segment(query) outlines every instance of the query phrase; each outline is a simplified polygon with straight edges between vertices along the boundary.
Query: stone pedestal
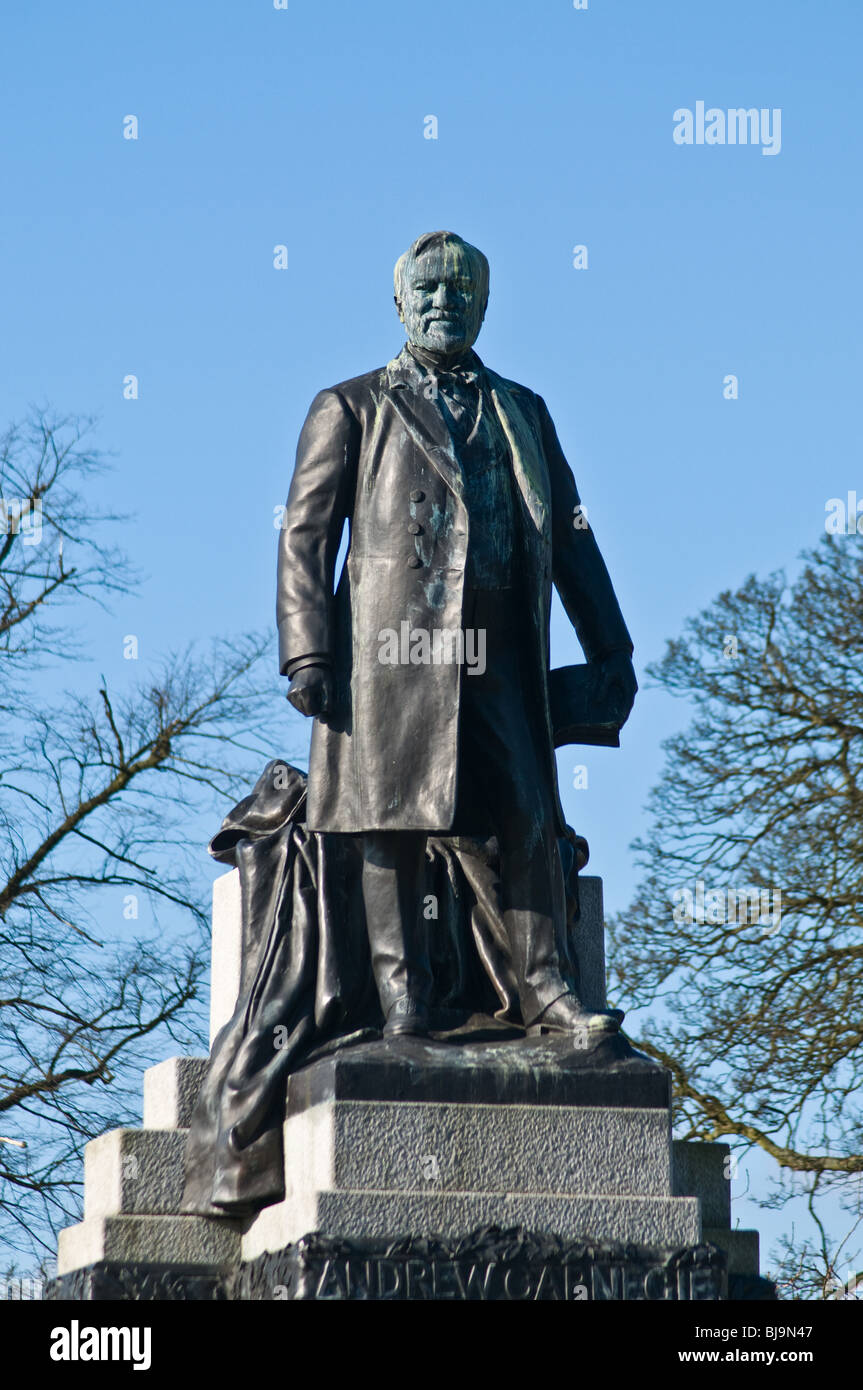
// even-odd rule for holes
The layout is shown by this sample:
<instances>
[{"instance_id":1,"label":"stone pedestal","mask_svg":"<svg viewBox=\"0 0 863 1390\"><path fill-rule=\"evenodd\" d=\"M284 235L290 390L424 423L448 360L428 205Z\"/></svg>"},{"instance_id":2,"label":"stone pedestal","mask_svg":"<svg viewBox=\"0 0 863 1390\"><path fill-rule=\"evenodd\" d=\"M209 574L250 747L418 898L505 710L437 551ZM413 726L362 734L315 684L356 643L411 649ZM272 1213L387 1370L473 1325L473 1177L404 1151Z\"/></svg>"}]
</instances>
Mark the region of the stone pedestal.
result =
<instances>
[{"instance_id":1,"label":"stone pedestal","mask_svg":"<svg viewBox=\"0 0 863 1390\"><path fill-rule=\"evenodd\" d=\"M562 1038L446 1045L407 1038L353 1048L316 1063L291 1078L285 1127L287 1198L260 1213L243 1236L243 1258L250 1259L297 1241L311 1230L333 1237L394 1239L406 1235L458 1237L478 1228L520 1226L533 1233L675 1248L701 1241L699 1199L674 1195L667 1072L634 1054L622 1039L612 1039L587 1052L573 1052L570 1038Z\"/></svg>"},{"instance_id":2,"label":"stone pedestal","mask_svg":"<svg viewBox=\"0 0 863 1390\"><path fill-rule=\"evenodd\" d=\"M290 1078L285 1125L286 1198L245 1221L180 1215L185 1135L206 1062L196 1058L172 1058L144 1074L144 1128L111 1131L86 1146L84 1221L60 1233L57 1280L48 1296L63 1298L538 1299L718 1299L747 1284L758 1285L757 1233L731 1231L726 1145L671 1142L669 1074L615 1036L586 1051L562 1037L502 1041L492 1033L464 1042L402 1038L345 1048L306 1067ZM215 888L213 1032L229 1017L243 966L235 875L226 875ZM578 941L586 1003L605 1006L601 882L585 879Z\"/></svg>"}]
</instances>

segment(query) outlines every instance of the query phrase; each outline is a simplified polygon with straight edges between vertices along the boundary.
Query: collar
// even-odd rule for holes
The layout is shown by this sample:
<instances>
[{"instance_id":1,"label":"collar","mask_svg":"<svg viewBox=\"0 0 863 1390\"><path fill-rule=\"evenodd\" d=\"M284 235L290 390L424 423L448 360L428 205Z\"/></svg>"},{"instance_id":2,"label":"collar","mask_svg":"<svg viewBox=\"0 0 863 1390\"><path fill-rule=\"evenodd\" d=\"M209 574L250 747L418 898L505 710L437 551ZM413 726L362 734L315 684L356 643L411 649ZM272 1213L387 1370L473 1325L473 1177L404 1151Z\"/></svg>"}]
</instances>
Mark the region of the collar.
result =
<instances>
[{"instance_id":1,"label":"collar","mask_svg":"<svg viewBox=\"0 0 863 1390\"><path fill-rule=\"evenodd\" d=\"M477 355L471 348L454 358L447 359L409 342L406 345L408 353L428 371L434 374L443 373L456 373L463 370L476 371L481 364Z\"/></svg>"},{"instance_id":2,"label":"collar","mask_svg":"<svg viewBox=\"0 0 863 1390\"><path fill-rule=\"evenodd\" d=\"M408 385L414 387L421 383L429 375L436 375L440 372L457 372L461 370L475 372L482 378L486 370L482 361L476 352L471 349L447 368L432 363L431 355L406 343L397 356L388 363L386 369L391 385ZM419 353L428 358L427 362L420 358Z\"/></svg>"}]
</instances>

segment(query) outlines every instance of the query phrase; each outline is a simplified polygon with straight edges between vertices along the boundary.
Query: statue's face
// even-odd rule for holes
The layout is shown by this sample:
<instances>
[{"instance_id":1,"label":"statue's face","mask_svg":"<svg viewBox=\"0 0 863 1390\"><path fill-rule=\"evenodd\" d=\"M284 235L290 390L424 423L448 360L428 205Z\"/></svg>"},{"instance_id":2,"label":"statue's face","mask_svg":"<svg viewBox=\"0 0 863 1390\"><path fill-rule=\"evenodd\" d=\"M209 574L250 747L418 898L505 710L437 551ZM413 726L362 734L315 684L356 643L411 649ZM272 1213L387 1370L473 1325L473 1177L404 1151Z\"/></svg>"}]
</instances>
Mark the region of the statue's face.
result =
<instances>
[{"instance_id":1,"label":"statue's face","mask_svg":"<svg viewBox=\"0 0 863 1390\"><path fill-rule=\"evenodd\" d=\"M449 243L429 248L415 260L404 275L401 314L410 343L429 351L450 354L466 351L478 337L486 307L480 295L468 256L458 244Z\"/></svg>"}]
</instances>

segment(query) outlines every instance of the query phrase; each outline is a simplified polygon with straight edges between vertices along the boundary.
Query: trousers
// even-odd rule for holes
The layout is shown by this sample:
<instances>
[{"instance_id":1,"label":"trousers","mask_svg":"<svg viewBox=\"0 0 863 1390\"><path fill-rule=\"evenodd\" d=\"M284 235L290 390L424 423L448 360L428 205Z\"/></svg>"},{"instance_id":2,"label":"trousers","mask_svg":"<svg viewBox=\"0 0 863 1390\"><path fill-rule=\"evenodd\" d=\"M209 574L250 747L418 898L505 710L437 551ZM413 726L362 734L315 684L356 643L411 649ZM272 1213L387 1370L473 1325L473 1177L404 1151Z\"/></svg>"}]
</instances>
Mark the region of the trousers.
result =
<instances>
[{"instance_id":1,"label":"trousers","mask_svg":"<svg viewBox=\"0 0 863 1390\"><path fill-rule=\"evenodd\" d=\"M546 762L541 755L541 706L536 673L527 669L519 656L529 648L523 640L527 618L517 590L466 590L464 609L465 628L475 629L464 650L484 653L484 669L462 665L455 821L447 833L497 839L500 868L500 906L525 1024L529 1025L555 1000L575 990L565 945L565 892ZM435 925L423 917L421 890L426 831L390 831L364 834L362 887L374 975L384 1015L407 1001L426 1008L432 985L427 934Z\"/></svg>"}]
</instances>

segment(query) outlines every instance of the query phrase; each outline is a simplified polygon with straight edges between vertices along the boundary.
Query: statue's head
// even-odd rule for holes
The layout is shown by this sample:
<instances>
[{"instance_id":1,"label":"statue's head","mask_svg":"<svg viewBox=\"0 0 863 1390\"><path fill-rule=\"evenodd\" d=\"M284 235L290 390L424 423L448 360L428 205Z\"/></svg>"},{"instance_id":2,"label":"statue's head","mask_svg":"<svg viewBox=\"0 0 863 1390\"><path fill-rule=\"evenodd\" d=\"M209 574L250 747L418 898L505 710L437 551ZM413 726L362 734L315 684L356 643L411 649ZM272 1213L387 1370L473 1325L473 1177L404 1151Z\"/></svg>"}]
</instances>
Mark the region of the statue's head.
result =
<instances>
[{"instance_id":1,"label":"statue's head","mask_svg":"<svg viewBox=\"0 0 863 1390\"><path fill-rule=\"evenodd\" d=\"M479 334L487 306L489 287L489 264L483 253L452 232L437 231L421 235L397 261L394 272L395 302L410 343L445 357L456 357L471 347Z\"/></svg>"}]
</instances>

